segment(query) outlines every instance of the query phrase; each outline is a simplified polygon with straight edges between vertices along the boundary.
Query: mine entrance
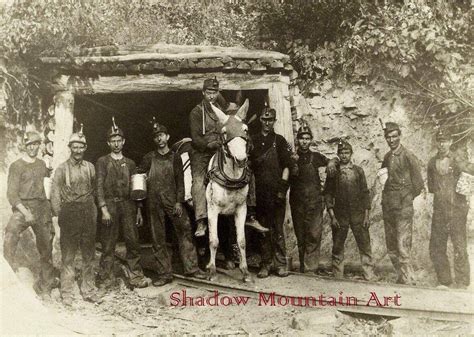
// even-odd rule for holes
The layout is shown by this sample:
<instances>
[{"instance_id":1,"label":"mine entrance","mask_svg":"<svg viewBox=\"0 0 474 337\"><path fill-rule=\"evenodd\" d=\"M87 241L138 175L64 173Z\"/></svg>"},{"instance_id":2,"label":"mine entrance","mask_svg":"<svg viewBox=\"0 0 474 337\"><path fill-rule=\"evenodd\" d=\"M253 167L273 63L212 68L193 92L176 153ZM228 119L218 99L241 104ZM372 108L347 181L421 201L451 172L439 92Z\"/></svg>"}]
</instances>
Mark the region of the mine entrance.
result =
<instances>
[{"instance_id":1,"label":"mine entrance","mask_svg":"<svg viewBox=\"0 0 474 337\"><path fill-rule=\"evenodd\" d=\"M202 99L202 93L198 91L175 91L171 92L150 92L110 94L80 95L75 96L74 110L75 130L81 122L84 126L84 133L87 139L88 147L85 155L85 159L95 164L98 158L110 152L106 140L106 134L112 124L112 116L114 116L116 123L125 133L126 141L123 151L124 155L134 160L138 166L144 155L154 149L151 120L154 116L158 122L167 126L170 134L170 145L186 137L190 137L189 124L189 113ZM249 98L249 105L248 118L262 110L267 99L268 90L247 90L239 93L235 91L221 91L223 98L228 102L235 102L240 94L241 99ZM151 233L145 217L145 225L139 229L141 243L151 243ZM258 118L249 125L250 133L257 132L259 128ZM173 230L167 225L167 234L169 241L176 243ZM100 235L100 225L97 233ZM175 250L174 257L178 255Z\"/></svg>"},{"instance_id":2,"label":"mine entrance","mask_svg":"<svg viewBox=\"0 0 474 337\"><path fill-rule=\"evenodd\" d=\"M166 125L170 133L170 146L175 142L185 137L190 137L189 128L189 113L202 99L201 91L176 91L174 92L161 92L114 94L80 95L75 97L74 113L76 124L83 123L88 146L84 159L95 163L99 157L109 152L106 142L106 135L112 123L111 119L113 115L118 126L123 129L126 137L126 143L124 147L124 155L134 160L138 165L145 154L154 149L152 134L152 126L151 121L154 116L159 123ZM241 92L243 99L249 98L250 105L248 117L262 110L268 90L249 90ZM228 103L236 100L237 91L223 91L222 95ZM251 131L258 131L258 120L250 125Z\"/></svg>"}]
</instances>

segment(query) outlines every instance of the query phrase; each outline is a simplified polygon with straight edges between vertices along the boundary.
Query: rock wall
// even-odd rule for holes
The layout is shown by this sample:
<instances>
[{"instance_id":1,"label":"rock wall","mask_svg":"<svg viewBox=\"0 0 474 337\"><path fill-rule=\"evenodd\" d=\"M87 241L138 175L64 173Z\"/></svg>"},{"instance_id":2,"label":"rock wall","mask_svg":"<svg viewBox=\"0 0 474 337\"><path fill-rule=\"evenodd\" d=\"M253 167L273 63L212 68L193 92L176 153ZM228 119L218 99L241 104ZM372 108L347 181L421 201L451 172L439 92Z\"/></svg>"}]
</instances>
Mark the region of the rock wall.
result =
<instances>
[{"instance_id":1,"label":"rock wall","mask_svg":"<svg viewBox=\"0 0 474 337\"><path fill-rule=\"evenodd\" d=\"M336 156L337 144L336 138L345 137L352 145L354 150L353 161L364 169L368 183L374 197L371 212L371 227L370 231L374 258L378 265L391 266L387 257L381 207L381 185L376 183L376 174L388 149L380 122L394 121L401 125L402 133L402 144L414 153L418 159L426 184L426 167L429 159L436 151L430 130L412 122L410 118L413 108L400 95L385 87L356 84L348 85L338 85L330 81L326 81L312 87L304 97L297 87L293 85L290 90L295 132L303 119L308 123L313 131L315 138L312 150L321 152L330 157ZM428 251L432 209L432 195L425 193L415 199L414 204L415 211L414 222L413 248L412 252L414 265L419 279L434 278ZM326 213L325 218L321 256L323 262L329 262L331 256L332 238L329 222L329 217ZM346 244L346 262L358 264L360 259L353 235L349 234ZM287 222L287 232L289 236L288 246L292 252L293 259L297 261L297 251L291 233L291 224Z\"/></svg>"}]
</instances>

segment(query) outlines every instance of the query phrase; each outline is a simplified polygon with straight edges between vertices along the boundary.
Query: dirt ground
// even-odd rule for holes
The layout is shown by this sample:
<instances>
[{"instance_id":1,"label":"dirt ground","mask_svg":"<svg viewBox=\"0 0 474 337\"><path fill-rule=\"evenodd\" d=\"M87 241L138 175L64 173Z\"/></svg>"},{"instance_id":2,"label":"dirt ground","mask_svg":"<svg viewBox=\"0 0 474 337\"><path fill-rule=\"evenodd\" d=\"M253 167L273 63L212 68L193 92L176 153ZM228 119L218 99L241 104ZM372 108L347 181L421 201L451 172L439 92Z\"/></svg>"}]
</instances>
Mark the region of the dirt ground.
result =
<instances>
[{"instance_id":1,"label":"dirt ground","mask_svg":"<svg viewBox=\"0 0 474 337\"><path fill-rule=\"evenodd\" d=\"M83 302L76 287L74 307L66 309L61 303L58 289L53 290L51 301L38 302L44 309L43 317L48 317L48 324L39 325L37 318L28 323L28 329L18 326L18 333L27 333L32 329L38 334L97 335L116 335L139 336L168 335L305 335L375 335L390 336L419 334L444 336L459 335L468 335L474 333L473 325L468 323L435 321L424 319L389 319L375 316L348 314L344 314L332 309L322 309L298 307L281 307L259 306L257 299L250 299L247 305L211 306L173 306L171 297L174 292L186 291L186 296L194 298L213 296L211 291L184 286L178 278L173 283L159 288L151 286L147 288L131 290L126 287L122 279L118 279L116 287L111 291L105 294L103 303L99 305ZM34 278L31 272L25 268L21 268L17 276L26 288L31 288ZM239 284L238 276L239 271L228 274L219 274L219 280L227 280L229 284ZM382 282L391 280L392 274L384 271ZM236 292L221 293L222 296L240 296L244 294ZM273 276L272 284L278 284L280 279ZM254 279L257 285L265 280ZM347 276L357 278L355 273Z\"/></svg>"}]
</instances>

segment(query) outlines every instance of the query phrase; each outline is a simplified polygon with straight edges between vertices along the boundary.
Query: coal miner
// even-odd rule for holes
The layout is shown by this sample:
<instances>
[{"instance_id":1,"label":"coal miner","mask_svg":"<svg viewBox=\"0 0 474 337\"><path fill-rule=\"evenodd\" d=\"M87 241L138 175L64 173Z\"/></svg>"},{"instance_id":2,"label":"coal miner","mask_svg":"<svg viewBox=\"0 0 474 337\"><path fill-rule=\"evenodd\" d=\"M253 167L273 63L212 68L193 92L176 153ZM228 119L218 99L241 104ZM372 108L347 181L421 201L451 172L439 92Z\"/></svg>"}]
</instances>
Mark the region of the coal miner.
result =
<instances>
[{"instance_id":1,"label":"coal miner","mask_svg":"<svg viewBox=\"0 0 474 337\"><path fill-rule=\"evenodd\" d=\"M325 156L318 152L314 152L310 150L310 145L313 139L313 135L311 130L308 126L304 125L297 131L297 150L296 154L293 158L296 162L296 166L297 170L291 170L290 183L290 203L295 234L297 239L300 265L300 272L316 272L318 268L321 242L323 213L324 207L324 199L321 182L319 174L319 168L329 166L328 168L333 174L336 166L336 161L330 160Z\"/></svg>"},{"instance_id":2,"label":"coal miner","mask_svg":"<svg viewBox=\"0 0 474 337\"><path fill-rule=\"evenodd\" d=\"M103 300L96 293L93 265L95 254L95 246L97 209L95 203L95 197L96 177L94 165L83 159L88 144L81 128L80 132L72 134L69 141L70 159L59 165L55 172L52 185L51 198L53 213L58 219L60 230L60 244L62 256L61 279L61 294L63 304L70 307L73 303L73 287L75 280L75 269L74 262L77 250L80 249L82 256L82 280L80 288L83 299L88 302L99 303Z\"/></svg>"},{"instance_id":3,"label":"coal miner","mask_svg":"<svg viewBox=\"0 0 474 337\"><path fill-rule=\"evenodd\" d=\"M413 221L414 210L413 205L414 198L420 194L424 187L423 181L418 163L416 157L400 143L401 131L398 124L391 122L387 122L384 131L384 135L390 150L385 156L381 167L388 169L388 177L385 183L382 195L382 205L386 242L388 254L397 273L397 283L407 284L412 282L412 270L410 262L410 257L412 245Z\"/></svg>"},{"instance_id":4,"label":"coal miner","mask_svg":"<svg viewBox=\"0 0 474 337\"><path fill-rule=\"evenodd\" d=\"M226 104L218 100L219 94L219 83L215 77L214 79L205 79L202 91L203 99L190 113L190 131L192 140L191 163L192 176L193 180L192 187L192 194L197 226L195 236L200 237L204 236L207 228L207 204L205 192L206 192L206 178L208 166L211 158L222 145L221 132L222 126L211 107L211 103L223 111L227 110L220 105ZM246 220L246 225L252 227L258 231L264 232L265 230L251 213ZM232 113L229 109L226 113Z\"/></svg>"},{"instance_id":5,"label":"coal miner","mask_svg":"<svg viewBox=\"0 0 474 337\"><path fill-rule=\"evenodd\" d=\"M359 250L364 280L372 280L374 277L374 265L372 259L371 247L369 229L370 224L369 219L369 213L371 202L364 171L362 168L352 163L351 159L353 152L352 146L347 141L341 141L338 145L339 166L335 175L327 178L325 189L325 197L328 211L331 217L331 222L333 242L332 255L332 269L333 273L336 278L343 278L344 274L344 247L349 228L351 228Z\"/></svg>"},{"instance_id":6,"label":"coal miner","mask_svg":"<svg viewBox=\"0 0 474 337\"><path fill-rule=\"evenodd\" d=\"M291 147L284 137L274 132L274 126L276 119L276 109L265 107L260 117L261 125L261 131L252 137L253 148L250 152L250 159L255 178L257 217L258 221L266 228L270 229L270 232L260 236L260 242L262 261L260 270L257 276L262 279L268 277L270 271L274 271L278 276L283 277L288 275L286 264L286 251L283 227L286 205L286 196L289 186L289 169L292 162L291 155L292 151Z\"/></svg>"},{"instance_id":7,"label":"coal miner","mask_svg":"<svg viewBox=\"0 0 474 337\"><path fill-rule=\"evenodd\" d=\"M451 151L452 140L449 134L440 129L436 136L438 151L436 155L430 159L428 166L428 189L430 193L434 193L433 215L429 251L436 272L439 284L443 286L453 286L459 288L467 288L470 283L470 268L467 249L466 224L469 206L465 196L456 192L456 186L462 172L474 175L474 164L469 163L465 155L456 154ZM451 269L447 254L447 241L450 236L454 252L454 285L451 273Z\"/></svg>"},{"instance_id":8,"label":"coal miner","mask_svg":"<svg viewBox=\"0 0 474 337\"><path fill-rule=\"evenodd\" d=\"M166 127L155 122L153 128L154 142L157 150L148 153L144 157L138 171L147 174L147 211L152 233L154 255L156 259L158 278L152 285L162 286L172 281L172 274L171 257L166 246L166 238L165 217L170 218L177 237L185 275L203 279L208 276L199 269L196 250L192 237L190 220L183 205L185 201L184 194L184 182L182 162L180 156L171 152L168 146L169 134Z\"/></svg>"},{"instance_id":9,"label":"coal miner","mask_svg":"<svg viewBox=\"0 0 474 337\"><path fill-rule=\"evenodd\" d=\"M205 193L205 179L209 162L211 158L216 152L222 144L220 133L222 126L212 109L210 103L216 105L219 109L224 110L217 101L219 90L219 82L215 79L206 79L203 84L202 92L203 96L203 100L190 112L190 129L193 149L191 153L191 165L193 182L192 185L192 192L193 202L197 224L196 236L204 236L207 226L206 222L207 218L207 205Z\"/></svg>"},{"instance_id":10,"label":"coal miner","mask_svg":"<svg viewBox=\"0 0 474 337\"><path fill-rule=\"evenodd\" d=\"M112 152L99 158L96 164L97 182L97 200L101 215L102 226L101 231L102 257L101 255L99 276L102 288L106 289L114 284L114 275L113 271L115 247L121 229L126 246L126 260L130 277L129 281L131 286L142 288L148 285L140 265L140 247L138 236L137 226L142 224L141 211L130 197L130 177L136 170L136 163L122 154L122 150L125 143L125 139L123 131L115 125L115 120L107 135L107 144Z\"/></svg>"},{"instance_id":11,"label":"coal miner","mask_svg":"<svg viewBox=\"0 0 474 337\"><path fill-rule=\"evenodd\" d=\"M35 286L37 293L44 298L48 298L54 282L52 256L52 245L54 234L50 203L47 199L44 187L44 178L49 177L50 173L44 161L37 157L41 142L41 136L36 132L25 132L23 143L25 152L21 158L11 164L8 171L7 198L12 207L13 213L5 229L4 246L4 256L14 271L18 268L16 253L17 246L22 232L31 226L36 238L36 244L40 257L40 274L39 279Z\"/></svg>"}]
</instances>

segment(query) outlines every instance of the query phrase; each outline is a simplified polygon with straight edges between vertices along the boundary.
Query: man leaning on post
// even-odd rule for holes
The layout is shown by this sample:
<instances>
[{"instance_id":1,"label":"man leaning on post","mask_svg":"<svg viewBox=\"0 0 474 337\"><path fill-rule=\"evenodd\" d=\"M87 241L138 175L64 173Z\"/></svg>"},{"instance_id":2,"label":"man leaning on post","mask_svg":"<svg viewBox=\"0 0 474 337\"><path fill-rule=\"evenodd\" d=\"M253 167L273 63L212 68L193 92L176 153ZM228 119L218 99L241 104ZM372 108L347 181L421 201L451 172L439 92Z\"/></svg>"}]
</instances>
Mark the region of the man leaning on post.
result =
<instances>
[{"instance_id":1,"label":"man leaning on post","mask_svg":"<svg viewBox=\"0 0 474 337\"><path fill-rule=\"evenodd\" d=\"M70 158L58 167L54 175L51 194L51 201L54 215L58 217L58 222L60 229L60 244L62 255L61 280L61 293L62 301L65 306L73 306L73 288L75 280L75 271L74 262L76 253L79 248L82 254L82 281L80 288L83 299L89 302L98 303L102 301L96 292L95 283L95 277L93 269L93 262L95 255L95 246L97 211L94 199L96 182L95 169L93 164L83 159L87 146L86 139L81 131L71 135L69 142Z\"/></svg>"}]
</instances>

